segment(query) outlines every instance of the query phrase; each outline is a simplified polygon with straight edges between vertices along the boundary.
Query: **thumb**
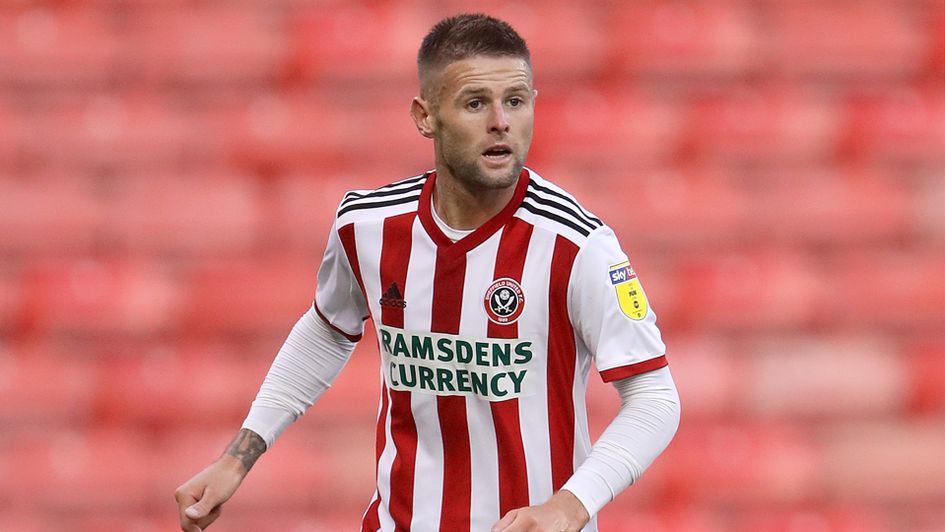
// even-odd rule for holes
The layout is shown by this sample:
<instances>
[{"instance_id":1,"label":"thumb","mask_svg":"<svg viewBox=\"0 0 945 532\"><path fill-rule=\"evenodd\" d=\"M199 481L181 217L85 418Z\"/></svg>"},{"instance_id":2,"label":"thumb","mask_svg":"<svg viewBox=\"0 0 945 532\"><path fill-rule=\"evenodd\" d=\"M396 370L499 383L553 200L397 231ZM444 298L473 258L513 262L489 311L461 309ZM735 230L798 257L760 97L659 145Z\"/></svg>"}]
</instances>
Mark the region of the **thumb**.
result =
<instances>
[{"instance_id":1,"label":"thumb","mask_svg":"<svg viewBox=\"0 0 945 532\"><path fill-rule=\"evenodd\" d=\"M199 501L189 507L185 511L185 515L189 518L195 520L202 519L208 515L216 504L216 500L205 493L204 497Z\"/></svg>"},{"instance_id":2,"label":"thumb","mask_svg":"<svg viewBox=\"0 0 945 532\"><path fill-rule=\"evenodd\" d=\"M516 510L512 510L507 513L497 522L492 526L491 532L500 532L506 529L512 524L515 519L517 512Z\"/></svg>"}]
</instances>

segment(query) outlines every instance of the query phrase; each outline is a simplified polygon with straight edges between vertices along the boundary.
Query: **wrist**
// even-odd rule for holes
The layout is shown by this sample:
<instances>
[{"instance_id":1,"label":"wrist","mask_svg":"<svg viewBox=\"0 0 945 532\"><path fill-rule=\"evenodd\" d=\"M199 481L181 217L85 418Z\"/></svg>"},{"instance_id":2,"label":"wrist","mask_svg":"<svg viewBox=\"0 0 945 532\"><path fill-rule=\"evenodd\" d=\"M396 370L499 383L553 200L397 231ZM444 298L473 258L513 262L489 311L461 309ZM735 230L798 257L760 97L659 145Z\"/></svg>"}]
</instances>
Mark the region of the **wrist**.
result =
<instances>
[{"instance_id":1,"label":"wrist","mask_svg":"<svg viewBox=\"0 0 945 532\"><path fill-rule=\"evenodd\" d=\"M245 464L240 458L225 453L216 460L215 465L218 470L237 475L242 478L249 472Z\"/></svg>"},{"instance_id":2,"label":"wrist","mask_svg":"<svg viewBox=\"0 0 945 532\"><path fill-rule=\"evenodd\" d=\"M259 435L252 431L244 428L240 430L221 457L221 460L225 460L224 465L236 467L243 477L248 473L258 459L266 450L266 443Z\"/></svg>"},{"instance_id":3,"label":"wrist","mask_svg":"<svg viewBox=\"0 0 945 532\"><path fill-rule=\"evenodd\" d=\"M571 492L563 488L553 495L550 502L563 512L570 526L568 530L579 530L583 528L590 519L590 514L581 501Z\"/></svg>"}]
</instances>

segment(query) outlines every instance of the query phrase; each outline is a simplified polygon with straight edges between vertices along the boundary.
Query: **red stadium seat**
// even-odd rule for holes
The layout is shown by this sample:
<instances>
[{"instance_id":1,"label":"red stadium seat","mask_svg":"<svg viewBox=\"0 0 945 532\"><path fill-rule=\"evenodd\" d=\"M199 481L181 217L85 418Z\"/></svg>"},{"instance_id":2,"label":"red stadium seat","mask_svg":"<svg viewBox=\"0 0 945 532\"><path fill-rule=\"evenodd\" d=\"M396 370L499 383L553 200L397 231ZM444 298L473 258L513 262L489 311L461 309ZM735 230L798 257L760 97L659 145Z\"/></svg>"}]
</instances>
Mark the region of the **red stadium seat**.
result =
<instances>
[{"instance_id":1,"label":"red stadium seat","mask_svg":"<svg viewBox=\"0 0 945 532\"><path fill-rule=\"evenodd\" d=\"M140 506L150 501L155 463L151 460L148 440L142 435L130 431L97 430L89 432L48 431L24 431L11 441L5 439L2 443L4 455L16 457L7 464L8 477L17 479L16 490L10 490L5 500L19 508L27 508L42 515L97 509L100 513L106 509L129 505Z\"/></svg>"},{"instance_id":2,"label":"red stadium seat","mask_svg":"<svg viewBox=\"0 0 945 532\"><path fill-rule=\"evenodd\" d=\"M877 337L805 337L792 334L791 338L775 339L746 347L752 356L741 364L740 379L743 394L740 403L746 414L766 419L799 417L813 419L837 419L894 416L906 409L910 396L911 377L908 362L900 351ZM835 375L845 375L845 379L837 379ZM863 389L868 389L872 393L864 394Z\"/></svg>"},{"instance_id":3,"label":"red stadium seat","mask_svg":"<svg viewBox=\"0 0 945 532\"><path fill-rule=\"evenodd\" d=\"M165 176L140 176L124 181L116 192L116 200L111 206L110 214L117 223L108 225L106 233L119 244L145 252L156 250L222 252L245 251L258 242L262 214L260 192L256 182L245 177L229 175L197 175Z\"/></svg>"},{"instance_id":4,"label":"red stadium seat","mask_svg":"<svg viewBox=\"0 0 945 532\"><path fill-rule=\"evenodd\" d=\"M803 255L773 252L741 255L732 254L687 262L678 272L676 292L685 298L685 307L679 309L678 325L701 328L719 328L731 330L789 330L809 324L819 312L818 308L825 289L825 279L810 258Z\"/></svg>"},{"instance_id":5,"label":"red stadium seat","mask_svg":"<svg viewBox=\"0 0 945 532\"><path fill-rule=\"evenodd\" d=\"M281 331L287 334L291 327L311 304L314 296L317 267L317 258L303 260L298 257L282 255L255 260L220 260L208 261L196 267L187 281L188 298L184 315L186 327L192 331L215 332L241 332L273 330Z\"/></svg>"},{"instance_id":6,"label":"red stadium seat","mask_svg":"<svg viewBox=\"0 0 945 532\"><path fill-rule=\"evenodd\" d=\"M37 5L30 6L25 4L14 8L6 7L0 11L0 64L5 65L0 71L0 82L36 85L49 85L53 84L78 85L99 81L109 76L118 63L125 46L119 33L115 31L105 10L84 9L78 6L60 4L53 8Z\"/></svg>"},{"instance_id":7,"label":"red stadium seat","mask_svg":"<svg viewBox=\"0 0 945 532\"><path fill-rule=\"evenodd\" d=\"M563 163L578 166L601 165L602 154L607 154L607 162L618 168L633 164L664 160L672 156L679 145L685 117L683 111L674 101L644 92L632 92L585 85L571 86L555 85L544 91L540 90L536 104L537 114L533 157L547 163ZM591 176L581 176L587 182L592 182Z\"/></svg>"},{"instance_id":8,"label":"red stadium seat","mask_svg":"<svg viewBox=\"0 0 945 532\"><path fill-rule=\"evenodd\" d=\"M32 326L45 333L98 334L149 334L165 331L176 324L179 317L181 296L175 277L169 269L139 259L113 260L99 260L87 258L82 260L44 261L28 272L25 279L31 295L27 309Z\"/></svg>"},{"instance_id":9,"label":"red stadium seat","mask_svg":"<svg viewBox=\"0 0 945 532\"><path fill-rule=\"evenodd\" d=\"M544 80L553 80L602 75L609 66L607 48L607 33L600 30L606 22L607 14L597 6L584 5L571 2L553 1L508 2L495 1L486 3L489 7L483 7L484 12L508 21L523 37L528 43L536 73L536 81L541 88Z\"/></svg>"},{"instance_id":10,"label":"red stadium seat","mask_svg":"<svg viewBox=\"0 0 945 532\"><path fill-rule=\"evenodd\" d=\"M896 90L888 90L881 93L871 92L857 93L850 97L848 103L848 118L846 123L844 153L852 157L870 162L927 162L926 164L941 164L945 142L945 100L940 83L932 83L927 86L909 87Z\"/></svg>"},{"instance_id":11,"label":"red stadium seat","mask_svg":"<svg viewBox=\"0 0 945 532\"><path fill-rule=\"evenodd\" d=\"M677 386L681 403L685 409L686 419L725 419L730 418L743 407L743 386L741 377L746 361L739 354L736 347L722 341L675 335L666 338L669 367Z\"/></svg>"},{"instance_id":12,"label":"red stadium seat","mask_svg":"<svg viewBox=\"0 0 945 532\"><path fill-rule=\"evenodd\" d=\"M945 92L945 5L940 0L832 2L485 0L474 7L512 22L530 44L539 94L529 165L568 190L615 231L640 275L659 321L682 402L682 422L674 441L638 481L599 514L601 532L942 532L945 521L945 275ZM377 187L430 169L434 146L414 129L408 107L417 90L415 55L422 36L439 18L471 8L460 0L347 2L16 2L0 5L0 532L120 530L154 532L178 529L173 489L218 457L239 427L280 345L314 296L316 274L334 212L346 190ZM374 487L375 429L379 381L377 341L368 322L364 338L331 389L267 452L212 530L324 532L356 528ZM613 387L591 374L587 402L592 440L609 424L619 402Z\"/></svg>"},{"instance_id":13,"label":"red stadium seat","mask_svg":"<svg viewBox=\"0 0 945 532\"><path fill-rule=\"evenodd\" d=\"M107 354L107 368L103 370L102 384L98 389L96 414L99 421L109 425L141 424L154 427L192 426L208 428L237 426L245 415L268 368L275 353L254 353L250 356L216 344L196 343L183 346L154 345L143 348L136 354L113 352Z\"/></svg>"},{"instance_id":14,"label":"red stadium seat","mask_svg":"<svg viewBox=\"0 0 945 532\"><path fill-rule=\"evenodd\" d=\"M4 333L14 335L21 333L28 327L25 312L27 294L22 279L22 273L13 268L0 268L0 334Z\"/></svg>"},{"instance_id":15,"label":"red stadium seat","mask_svg":"<svg viewBox=\"0 0 945 532\"><path fill-rule=\"evenodd\" d=\"M945 448L945 429L938 419L900 420L893 421L852 421L836 426L824 435L822 457L824 470L822 480L824 488L842 500L883 501L921 500L936 501L945 497L945 463L940 459ZM888 460L889 456L902 456L902 460Z\"/></svg>"},{"instance_id":16,"label":"red stadium seat","mask_svg":"<svg viewBox=\"0 0 945 532\"><path fill-rule=\"evenodd\" d=\"M840 140L842 113L829 94L797 88L773 86L762 90L745 89L721 91L717 94L696 97L693 102L690 125L686 133L686 146L695 156L712 161L732 162L747 161L764 161L786 163L823 160L833 155Z\"/></svg>"},{"instance_id":17,"label":"red stadium seat","mask_svg":"<svg viewBox=\"0 0 945 532\"><path fill-rule=\"evenodd\" d=\"M651 76L679 75L726 76L746 74L762 66L764 58L758 51L765 41L746 4L734 2L718 2L706 3L646 1L612 4L617 7L613 12L602 8L600 15L607 30L609 57L615 75L624 74Z\"/></svg>"},{"instance_id":18,"label":"red stadium seat","mask_svg":"<svg viewBox=\"0 0 945 532\"><path fill-rule=\"evenodd\" d=\"M660 459L660 466L668 476L665 489L679 500L704 500L720 504L751 505L767 501L781 504L805 501L810 492L818 487L820 459L813 435L806 428L785 423L753 425L718 423L695 423L690 421L684 430L679 432L669 448Z\"/></svg>"},{"instance_id":19,"label":"red stadium seat","mask_svg":"<svg viewBox=\"0 0 945 532\"><path fill-rule=\"evenodd\" d=\"M746 220L752 220L751 227L740 231L745 236L758 238L760 242L771 240L788 243L856 244L902 238L914 229L914 201L909 190L896 175L878 171L847 170L836 167L786 168L744 176L725 187L738 190L749 198L750 207L746 214Z\"/></svg>"},{"instance_id":20,"label":"red stadium seat","mask_svg":"<svg viewBox=\"0 0 945 532\"><path fill-rule=\"evenodd\" d=\"M408 3L355 3L338 4L333 10L318 6L298 10L289 20L288 35L289 49L288 66L291 79L306 82L340 79L413 79L415 74L412 68L421 36L426 32L433 21L427 22L421 9Z\"/></svg>"},{"instance_id":21,"label":"red stadium seat","mask_svg":"<svg viewBox=\"0 0 945 532\"><path fill-rule=\"evenodd\" d=\"M20 532L43 532L51 529L59 529L59 520L51 516L42 516L28 510L8 508L5 508L0 511L0 523L3 523L6 528Z\"/></svg>"},{"instance_id":22,"label":"red stadium seat","mask_svg":"<svg viewBox=\"0 0 945 532\"><path fill-rule=\"evenodd\" d=\"M97 232L105 221L101 198L97 197L89 183L61 175L46 175L33 178L0 178L0 233L4 234L0 242L0 249L9 252L17 252L27 254L47 253L70 248L75 251L86 250L95 242ZM47 206L56 205L54 209Z\"/></svg>"},{"instance_id":23,"label":"red stadium seat","mask_svg":"<svg viewBox=\"0 0 945 532\"><path fill-rule=\"evenodd\" d=\"M942 274L945 269L945 256L938 250L902 252L888 250L883 251L852 253L840 258L825 272L832 280L821 304L822 316L831 316L837 327L854 325L875 327L880 326L898 328L904 331L940 328L945 321L945 278Z\"/></svg>"},{"instance_id":24,"label":"red stadium seat","mask_svg":"<svg viewBox=\"0 0 945 532\"><path fill-rule=\"evenodd\" d=\"M82 358L59 352L50 344L18 342L0 345L0 420L0 424L14 432L20 428L38 428L46 430L56 427L86 423L90 420L94 410L94 401L100 370L96 360Z\"/></svg>"},{"instance_id":25,"label":"red stadium seat","mask_svg":"<svg viewBox=\"0 0 945 532\"><path fill-rule=\"evenodd\" d=\"M810 76L826 74L851 77L894 76L915 74L921 69L925 54L923 28L915 24L912 10L920 10L921 6L900 6L892 2L824 3L789 3L770 4L771 29L767 39L775 62L788 74Z\"/></svg>"},{"instance_id":26,"label":"red stadium seat","mask_svg":"<svg viewBox=\"0 0 945 532\"><path fill-rule=\"evenodd\" d=\"M916 339L908 344L904 349L911 376L909 410L915 415L934 414L945 410L945 363L945 344L935 339L934 335L927 339Z\"/></svg>"},{"instance_id":27,"label":"red stadium seat","mask_svg":"<svg viewBox=\"0 0 945 532\"><path fill-rule=\"evenodd\" d=\"M133 10L126 27L129 33L127 52L136 62L128 68L147 79L168 80L187 83L215 83L224 81L238 84L276 79L281 73L281 66L284 53L284 43L278 18L260 5L250 3L188 6L185 10L173 5L146 4Z\"/></svg>"}]
</instances>

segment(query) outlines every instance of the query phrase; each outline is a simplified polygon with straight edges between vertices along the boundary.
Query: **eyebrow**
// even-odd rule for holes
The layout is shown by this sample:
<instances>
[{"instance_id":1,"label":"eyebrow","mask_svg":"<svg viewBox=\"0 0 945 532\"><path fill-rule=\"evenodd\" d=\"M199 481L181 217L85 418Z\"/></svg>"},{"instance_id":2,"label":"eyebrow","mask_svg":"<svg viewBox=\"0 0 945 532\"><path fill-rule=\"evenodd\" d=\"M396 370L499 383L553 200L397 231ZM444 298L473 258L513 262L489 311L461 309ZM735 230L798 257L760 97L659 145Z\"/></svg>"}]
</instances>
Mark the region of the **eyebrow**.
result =
<instances>
[{"instance_id":1,"label":"eyebrow","mask_svg":"<svg viewBox=\"0 0 945 532\"><path fill-rule=\"evenodd\" d=\"M475 95L488 94L492 91L483 87L471 87L462 89L458 94L459 97L462 97Z\"/></svg>"},{"instance_id":2,"label":"eyebrow","mask_svg":"<svg viewBox=\"0 0 945 532\"><path fill-rule=\"evenodd\" d=\"M489 94L493 91L484 87L471 87L462 89L458 94L458 97L464 97L476 95ZM527 83L521 82L523 83L518 83L509 88L504 92L507 94L512 93L523 92L527 93L529 89Z\"/></svg>"}]
</instances>

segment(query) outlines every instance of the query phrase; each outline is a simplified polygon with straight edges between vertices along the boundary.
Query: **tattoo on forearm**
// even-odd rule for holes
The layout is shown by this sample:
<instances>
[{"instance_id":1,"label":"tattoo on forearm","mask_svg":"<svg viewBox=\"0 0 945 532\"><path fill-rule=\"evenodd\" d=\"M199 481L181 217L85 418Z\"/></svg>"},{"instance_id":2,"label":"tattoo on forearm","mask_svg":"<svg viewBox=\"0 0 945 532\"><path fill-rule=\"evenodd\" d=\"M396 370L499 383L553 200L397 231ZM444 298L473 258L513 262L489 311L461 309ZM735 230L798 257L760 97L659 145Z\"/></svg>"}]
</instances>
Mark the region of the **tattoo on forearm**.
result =
<instances>
[{"instance_id":1,"label":"tattoo on forearm","mask_svg":"<svg viewBox=\"0 0 945 532\"><path fill-rule=\"evenodd\" d=\"M257 460L266 450L266 442L257 434L247 429L241 429L226 449L225 453L240 460L248 473Z\"/></svg>"}]
</instances>

